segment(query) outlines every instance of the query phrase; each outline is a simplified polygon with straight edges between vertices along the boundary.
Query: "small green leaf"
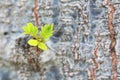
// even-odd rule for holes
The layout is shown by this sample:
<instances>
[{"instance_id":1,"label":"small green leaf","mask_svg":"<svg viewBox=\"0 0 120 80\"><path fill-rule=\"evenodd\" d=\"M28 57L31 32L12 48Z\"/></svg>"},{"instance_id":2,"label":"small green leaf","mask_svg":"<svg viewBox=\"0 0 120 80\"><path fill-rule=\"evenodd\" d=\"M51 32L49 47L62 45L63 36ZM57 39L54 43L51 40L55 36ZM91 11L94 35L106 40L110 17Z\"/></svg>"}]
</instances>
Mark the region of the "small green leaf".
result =
<instances>
[{"instance_id":1,"label":"small green leaf","mask_svg":"<svg viewBox=\"0 0 120 80\"><path fill-rule=\"evenodd\" d=\"M25 30L24 31L23 34L28 34L32 36L33 35L37 34L38 30L38 28L31 23L29 23L21 29Z\"/></svg>"},{"instance_id":2,"label":"small green leaf","mask_svg":"<svg viewBox=\"0 0 120 80\"><path fill-rule=\"evenodd\" d=\"M32 33L34 29L34 25L32 23L28 23L27 25L28 29L28 31Z\"/></svg>"},{"instance_id":3,"label":"small green leaf","mask_svg":"<svg viewBox=\"0 0 120 80\"><path fill-rule=\"evenodd\" d=\"M38 49L39 48L43 50L47 50L48 49L46 45L42 42L41 41L38 45Z\"/></svg>"},{"instance_id":4,"label":"small green leaf","mask_svg":"<svg viewBox=\"0 0 120 80\"><path fill-rule=\"evenodd\" d=\"M27 26L25 26L22 28L25 32L29 32L27 28Z\"/></svg>"},{"instance_id":5,"label":"small green leaf","mask_svg":"<svg viewBox=\"0 0 120 80\"><path fill-rule=\"evenodd\" d=\"M34 39L30 39L29 41L28 39L28 44L32 46L37 46L38 45L38 41Z\"/></svg>"},{"instance_id":6,"label":"small green leaf","mask_svg":"<svg viewBox=\"0 0 120 80\"><path fill-rule=\"evenodd\" d=\"M49 24L45 25L41 28L40 35L44 40L49 40L49 39L53 34L53 28L54 24Z\"/></svg>"}]
</instances>

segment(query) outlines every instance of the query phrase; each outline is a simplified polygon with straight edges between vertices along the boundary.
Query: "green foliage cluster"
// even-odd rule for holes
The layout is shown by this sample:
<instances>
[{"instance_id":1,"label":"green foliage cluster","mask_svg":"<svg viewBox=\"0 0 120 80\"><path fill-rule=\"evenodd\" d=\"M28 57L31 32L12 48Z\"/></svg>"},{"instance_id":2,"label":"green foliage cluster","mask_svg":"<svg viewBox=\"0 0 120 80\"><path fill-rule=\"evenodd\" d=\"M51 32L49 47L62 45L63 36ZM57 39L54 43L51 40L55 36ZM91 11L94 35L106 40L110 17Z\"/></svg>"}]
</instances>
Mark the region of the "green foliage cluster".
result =
<instances>
[{"instance_id":1,"label":"green foliage cluster","mask_svg":"<svg viewBox=\"0 0 120 80\"><path fill-rule=\"evenodd\" d=\"M41 31L38 31L38 27L34 26L32 23L28 23L27 25L22 28L24 30L23 34L25 34L29 35L33 37L32 39L28 40L28 44L32 46L36 46L42 50L47 50L48 48L45 43L47 41L48 41L53 34L53 30L54 24L48 24L44 25L41 29Z\"/></svg>"}]
</instances>

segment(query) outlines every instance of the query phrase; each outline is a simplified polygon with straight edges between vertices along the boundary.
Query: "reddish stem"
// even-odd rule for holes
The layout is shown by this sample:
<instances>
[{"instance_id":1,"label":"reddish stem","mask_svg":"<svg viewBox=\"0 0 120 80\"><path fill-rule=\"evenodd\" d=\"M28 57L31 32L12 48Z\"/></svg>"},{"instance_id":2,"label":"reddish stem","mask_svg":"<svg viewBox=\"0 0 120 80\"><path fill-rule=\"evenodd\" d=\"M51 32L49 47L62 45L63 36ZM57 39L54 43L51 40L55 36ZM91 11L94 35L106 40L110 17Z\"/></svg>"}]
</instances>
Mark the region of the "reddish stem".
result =
<instances>
[{"instance_id":1,"label":"reddish stem","mask_svg":"<svg viewBox=\"0 0 120 80\"><path fill-rule=\"evenodd\" d=\"M35 5L33 10L34 12L35 20L37 28L39 25L39 20L38 7L38 0L34 0L34 5Z\"/></svg>"}]
</instances>

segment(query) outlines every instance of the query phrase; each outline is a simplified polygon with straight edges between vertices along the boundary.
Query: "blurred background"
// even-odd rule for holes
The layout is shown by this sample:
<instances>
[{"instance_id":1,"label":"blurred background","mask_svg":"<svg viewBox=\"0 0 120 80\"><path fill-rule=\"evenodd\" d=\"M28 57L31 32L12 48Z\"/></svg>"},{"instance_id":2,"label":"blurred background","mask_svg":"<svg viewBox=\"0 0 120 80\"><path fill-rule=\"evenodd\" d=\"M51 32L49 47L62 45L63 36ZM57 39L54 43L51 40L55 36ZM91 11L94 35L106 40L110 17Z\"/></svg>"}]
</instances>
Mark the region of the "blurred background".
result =
<instances>
[{"instance_id":1,"label":"blurred background","mask_svg":"<svg viewBox=\"0 0 120 80\"><path fill-rule=\"evenodd\" d=\"M45 43L48 45L49 49L38 56L36 53L35 49L26 44L26 42L30 38L22 34L22 27L26 25L29 21L36 25L35 16L33 11L35 6L34 1L36 0L0 0L0 80L116 80L112 78L113 73L112 68L113 64L111 59L112 59L110 52L110 42L111 44L110 33L108 27L108 13L110 10L106 4L105 5L105 0L38 0L39 28L45 24L51 23L55 24L54 30L54 34L51 38L49 42ZM118 63L116 67L117 69L117 80L120 80L120 25L120 0L110 0L110 2L115 8L115 12L112 14L114 15L113 20L114 31L117 32L115 36L116 40L115 50ZM28 58L32 56L35 61L33 62L29 62Z\"/></svg>"}]
</instances>

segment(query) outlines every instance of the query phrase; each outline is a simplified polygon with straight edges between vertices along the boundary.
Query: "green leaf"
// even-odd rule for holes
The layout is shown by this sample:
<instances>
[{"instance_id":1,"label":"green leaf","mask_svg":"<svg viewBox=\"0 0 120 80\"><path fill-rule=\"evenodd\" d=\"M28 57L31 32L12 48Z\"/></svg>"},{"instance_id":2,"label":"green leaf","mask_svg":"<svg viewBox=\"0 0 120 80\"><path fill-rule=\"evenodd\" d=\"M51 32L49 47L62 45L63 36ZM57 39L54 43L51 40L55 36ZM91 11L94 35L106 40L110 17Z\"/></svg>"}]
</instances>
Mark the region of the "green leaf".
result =
<instances>
[{"instance_id":1,"label":"green leaf","mask_svg":"<svg viewBox=\"0 0 120 80\"><path fill-rule=\"evenodd\" d=\"M44 40L49 40L49 39L53 34L53 30L54 24L49 24L45 25L41 28L40 35Z\"/></svg>"},{"instance_id":2,"label":"green leaf","mask_svg":"<svg viewBox=\"0 0 120 80\"><path fill-rule=\"evenodd\" d=\"M38 30L38 28L31 23L29 23L21 29L25 30L24 31L23 34L28 34L32 36L33 35L37 34Z\"/></svg>"},{"instance_id":3,"label":"green leaf","mask_svg":"<svg viewBox=\"0 0 120 80\"><path fill-rule=\"evenodd\" d=\"M39 42L38 41L34 39L30 39L29 41L28 39L28 44L32 46L37 46Z\"/></svg>"},{"instance_id":4,"label":"green leaf","mask_svg":"<svg viewBox=\"0 0 120 80\"><path fill-rule=\"evenodd\" d=\"M38 45L38 49L39 48L42 50L47 50L48 49L46 45L42 42L41 41Z\"/></svg>"}]
</instances>

